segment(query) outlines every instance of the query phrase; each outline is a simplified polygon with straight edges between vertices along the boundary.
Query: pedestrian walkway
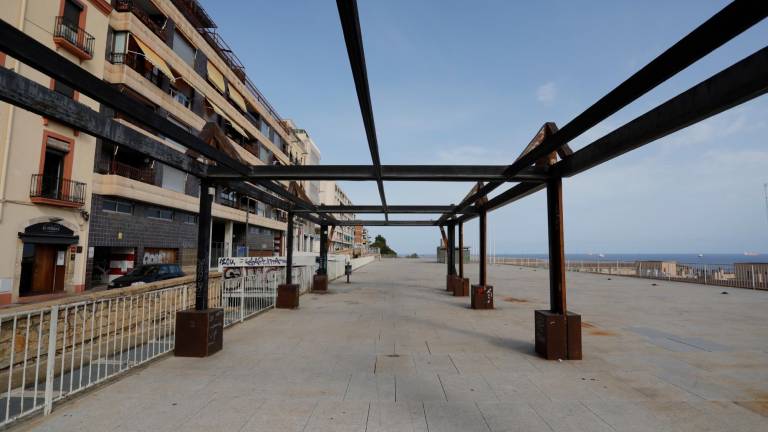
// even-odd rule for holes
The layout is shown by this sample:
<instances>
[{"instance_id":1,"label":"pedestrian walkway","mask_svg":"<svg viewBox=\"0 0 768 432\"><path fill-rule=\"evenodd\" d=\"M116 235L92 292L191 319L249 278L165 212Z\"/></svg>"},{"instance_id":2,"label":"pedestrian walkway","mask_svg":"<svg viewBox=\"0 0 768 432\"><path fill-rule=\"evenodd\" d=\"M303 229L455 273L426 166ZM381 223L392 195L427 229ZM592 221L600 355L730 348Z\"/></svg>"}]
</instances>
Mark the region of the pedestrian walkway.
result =
<instances>
[{"instance_id":1,"label":"pedestrian walkway","mask_svg":"<svg viewBox=\"0 0 768 432\"><path fill-rule=\"evenodd\" d=\"M53 414L24 425L23 429L46 431L271 431L429 431L746 431L768 430L768 292L716 287L592 274L568 273L570 308L582 314L584 361L544 361L533 355L533 310L548 307L547 271L502 265L489 267L489 279L496 289L496 311L474 311L467 308L468 298L455 298L445 292L445 266L420 260L399 259L378 261L353 273L351 285L339 280L330 286L331 294L302 296L299 310L273 310L225 332L224 351L205 359L166 357L103 387L54 408ZM474 281L478 267L467 266L467 273Z\"/></svg>"}]
</instances>

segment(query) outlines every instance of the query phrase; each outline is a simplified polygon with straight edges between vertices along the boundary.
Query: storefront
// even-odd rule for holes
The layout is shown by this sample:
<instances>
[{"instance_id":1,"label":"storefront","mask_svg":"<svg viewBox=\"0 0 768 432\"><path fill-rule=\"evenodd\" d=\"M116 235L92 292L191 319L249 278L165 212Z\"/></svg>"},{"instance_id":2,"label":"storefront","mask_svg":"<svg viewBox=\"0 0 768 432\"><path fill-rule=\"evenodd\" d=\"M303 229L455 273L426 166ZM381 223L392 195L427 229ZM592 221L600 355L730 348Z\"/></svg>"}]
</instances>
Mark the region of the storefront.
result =
<instances>
[{"instance_id":1,"label":"storefront","mask_svg":"<svg viewBox=\"0 0 768 432\"><path fill-rule=\"evenodd\" d=\"M23 244L19 290L19 296L26 296L57 293L64 291L65 281L68 266L73 266L76 252L79 238L72 230L56 222L46 222L35 224L28 227L19 236Z\"/></svg>"}]
</instances>

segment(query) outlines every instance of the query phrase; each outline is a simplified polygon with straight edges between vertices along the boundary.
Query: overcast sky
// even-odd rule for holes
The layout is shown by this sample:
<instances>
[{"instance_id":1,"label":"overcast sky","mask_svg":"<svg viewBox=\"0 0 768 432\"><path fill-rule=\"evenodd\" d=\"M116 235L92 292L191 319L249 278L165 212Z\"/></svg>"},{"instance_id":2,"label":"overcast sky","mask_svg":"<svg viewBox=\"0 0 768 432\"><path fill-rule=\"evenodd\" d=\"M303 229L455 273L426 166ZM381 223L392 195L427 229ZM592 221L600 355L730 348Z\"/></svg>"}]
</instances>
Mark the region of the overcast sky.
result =
<instances>
[{"instance_id":1,"label":"overcast sky","mask_svg":"<svg viewBox=\"0 0 768 432\"><path fill-rule=\"evenodd\" d=\"M358 0L382 163L387 164L510 164L546 120L563 125L728 3L724 1L628 1L550 2L412 0L393 1ZM569 253L689 252L694 253L768 251L768 223L762 185L768 181L768 100L765 96L564 181L566 249ZM322 164L364 164L371 163L334 0L238 1L201 0L226 40L246 66L251 78L282 115L308 130L322 151ZM762 22L580 137L570 146L579 148L765 46L768 36L768 22ZM546 251L545 196L542 192L489 215L489 237L496 239L497 253L537 253ZM463 183L389 183L384 183L389 204L457 204L471 185ZM432 253L440 238L437 228L376 228L399 253ZM342 186L355 204L378 204L376 183L342 182ZM467 244L477 245L477 222L466 226Z\"/></svg>"}]
</instances>

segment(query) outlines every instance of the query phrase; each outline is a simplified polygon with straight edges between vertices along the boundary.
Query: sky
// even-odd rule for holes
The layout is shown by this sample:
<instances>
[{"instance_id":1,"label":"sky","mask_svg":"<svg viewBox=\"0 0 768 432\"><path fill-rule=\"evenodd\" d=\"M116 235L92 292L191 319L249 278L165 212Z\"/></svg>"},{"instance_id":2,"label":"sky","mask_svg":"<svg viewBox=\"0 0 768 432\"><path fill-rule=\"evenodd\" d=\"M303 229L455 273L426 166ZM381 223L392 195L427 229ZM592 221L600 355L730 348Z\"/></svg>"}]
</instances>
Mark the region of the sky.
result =
<instances>
[{"instance_id":1,"label":"sky","mask_svg":"<svg viewBox=\"0 0 768 432\"><path fill-rule=\"evenodd\" d=\"M510 164L545 122L566 123L726 5L727 1L518 1L357 0L382 164ZM768 218L763 185L768 182L768 96L761 97L564 181L564 220L566 253L715 253L768 252ZM250 78L282 115L308 131L321 150L323 164L370 164L370 157L335 2L331 0L254 1L250 0L200 0L248 71ZM765 46L768 36L768 20L763 21L571 142L573 150L582 147ZM541 253L547 250L545 193L540 192L488 215L489 236L497 253ZM446 204L459 202L471 187L468 183L386 182L388 204ZM440 238L438 228L371 227L371 233L384 235L397 253L434 253ZM379 204L375 182L340 182L354 204ZM465 225L465 243L477 247L477 220ZM400 214L392 219L411 218Z\"/></svg>"}]
</instances>

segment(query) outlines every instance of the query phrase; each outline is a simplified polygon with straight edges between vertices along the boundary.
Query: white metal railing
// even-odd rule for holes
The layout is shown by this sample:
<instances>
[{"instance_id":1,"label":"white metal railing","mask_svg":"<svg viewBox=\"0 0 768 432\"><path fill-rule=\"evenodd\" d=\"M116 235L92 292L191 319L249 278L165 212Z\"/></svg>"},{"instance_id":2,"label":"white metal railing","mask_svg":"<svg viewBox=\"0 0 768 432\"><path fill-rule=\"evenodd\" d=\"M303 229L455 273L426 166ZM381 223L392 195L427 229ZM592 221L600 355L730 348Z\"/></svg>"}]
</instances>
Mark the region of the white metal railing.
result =
<instances>
[{"instance_id":1,"label":"white metal railing","mask_svg":"<svg viewBox=\"0 0 768 432\"><path fill-rule=\"evenodd\" d=\"M176 311L188 308L194 296L190 294L194 288L187 284L137 294L51 306L46 308L0 316L0 391L4 391L0 400L0 426L41 410L46 414L50 412L53 403L172 350L174 345Z\"/></svg>"},{"instance_id":2,"label":"white metal railing","mask_svg":"<svg viewBox=\"0 0 768 432\"><path fill-rule=\"evenodd\" d=\"M640 277L642 278L696 283L711 285L752 289L768 289L768 263L705 264L695 263L681 263L673 261L632 261L610 260L591 261L581 260L566 260L566 271L595 273L622 276ZM523 267L548 268L548 259L526 258L498 258L494 263L512 265Z\"/></svg>"},{"instance_id":3,"label":"white metal railing","mask_svg":"<svg viewBox=\"0 0 768 432\"><path fill-rule=\"evenodd\" d=\"M194 284L185 284L141 293L53 306L27 311L0 315L0 427L34 413L49 414L54 403L173 350L175 339L176 311L194 307ZM209 306L224 308L226 328L275 306L277 286L285 280L285 268L271 268L261 273L232 279L212 278L209 283ZM294 283L300 284L302 294L310 290L315 266L294 267Z\"/></svg>"}]
</instances>

